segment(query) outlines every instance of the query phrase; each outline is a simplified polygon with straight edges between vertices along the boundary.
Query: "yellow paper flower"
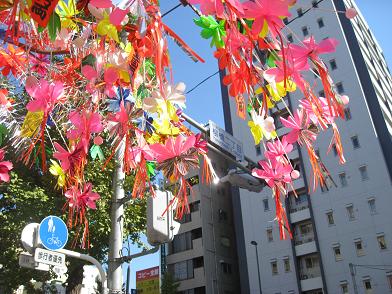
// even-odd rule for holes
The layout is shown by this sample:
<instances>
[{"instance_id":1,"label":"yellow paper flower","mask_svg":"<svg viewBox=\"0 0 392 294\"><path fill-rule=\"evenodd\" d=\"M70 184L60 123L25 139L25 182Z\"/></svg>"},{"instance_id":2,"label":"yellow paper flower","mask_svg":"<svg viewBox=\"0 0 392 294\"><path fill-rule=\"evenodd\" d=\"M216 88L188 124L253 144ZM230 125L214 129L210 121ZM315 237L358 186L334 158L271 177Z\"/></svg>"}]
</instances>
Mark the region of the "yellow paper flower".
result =
<instances>
[{"instance_id":1,"label":"yellow paper flower","mask_svg":"<svg viewBox=\"0 0 392 294\"><path fill-rule=\"evenodd\" d=\"M103 11L103 17L98 24L96 29L98 34L103 36L107 36L111 39L112 39L118 43L119 43L118 33L116 27L110 22L108 13L105 11Z\"/></svg>"},{"instance_id":2,"label":"yellow paper flower","mask_svg":"<svg viewBox=\"0 0 392 294\"><path fill-rule=\"evenodd\" d=\"M24 137L33 137L38 131L39 126L42 122L44 114L41 110L37 112L27 112L27 114L22 125L21 130L21 136Z\"/></svg>"},{"instance_id":3,"label":"yellow paper flower","mask_svg":"<svg viewBox=\"0 0 392 294\"><path fill-rule=\"evenodd\" d=\"M179 134L180 130L172 124L167 120L161 120L161 122L156 122L158 121L154 120L153 125L154 128L156 133L167 136L167 135L171 136L175 136Z\"/></svg>"},{"instance_id":4,"label":"yellow paper flower","mask_svg":"<svg viewBox=\"0 0 392 294\"><path fill-rule=\"evenodd\" d=\"M248 121L248 125L250 128L250 130L254 139L255 145L259 145L264 136L267 140L278 137L277 136L277 134L275 130L274 119L271 117L264 118L264 117L258 114L257 114L255 110L252 110L251 113L252 121Z\"/></svg>"},{"instance_id":5,"label":"yellow paper flower","mask_svg":"<svg viewBox=\"0 0 392 294\"><path fill-rule=\"evenodd\" d=\"M64 187L66 183L66 176L60 165L55 161L54 160L50 160L52 164L51 165L49 169L50 173L55 176L57 177L57 185L60 187Z\"/></svg>"},{"instance_id":6,"label":"yellow paper flower","mask_svg":"<svg viewBox=\"0 0 392 294\"><path fill-rule=\"evenodd\" d=\"M272 108L274 107L276 102L278 102L284 97L287 95L287 92L292 92L296 91L296 85L293 81L289 80L286 80L286 89L284 86L284 81L279 82L274 84L267 84L266 87L268 92L267 95L267 104L268 108ZM262 88L258 88L255 92L256 94L260 94L264 92Z\"/></svg>"},{"instance_id":7,"label":"yellow paper flower","mask_svg":"<svg viewBox=\"0 0 392 294\"><path fill-rule=\"evenodd\" d=\"M57 13L60 17L61 23L61 27L64 28L77 29L78 27L76 24L72 19L78 12L75 8L76 6L74 0L68 0L66 3L64 0L60 0L58 3L56 10Z\"/></svg>"}]
</instances>

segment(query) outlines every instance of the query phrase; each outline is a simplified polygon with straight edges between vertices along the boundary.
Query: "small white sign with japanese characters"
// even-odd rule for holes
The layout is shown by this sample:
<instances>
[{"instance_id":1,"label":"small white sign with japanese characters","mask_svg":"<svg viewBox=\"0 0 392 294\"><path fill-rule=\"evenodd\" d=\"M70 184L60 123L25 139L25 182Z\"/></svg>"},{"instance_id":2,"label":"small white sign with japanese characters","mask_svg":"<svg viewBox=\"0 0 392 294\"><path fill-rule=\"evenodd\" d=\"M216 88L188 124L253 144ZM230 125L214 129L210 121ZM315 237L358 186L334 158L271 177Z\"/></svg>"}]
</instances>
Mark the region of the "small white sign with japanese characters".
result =
<instances>
[{"instance_id":1,"label":"small white sign with japanese characters","mask_svg":"<svg viewBox=\"0 0 392 294\"><path fill-rule=\"evenodd\" d=\"M235 157L237 161L241 161L245 159L244 158L243 146L242 142L237 139L213 122L209 121L210 136L210 140L217 145Z\"/></svg>"},{"instance_id":2,"label":"small white sign with japanese characters","mask_svg":"<svg viewBox=\"0 0 392 294\"><path fill-rule=\"evenodd\" d=\"M44 249L38 248L35 251L34 258L35 262L38 262L51 265L65 267L65 255L61 253Z\"/></svg>"}]
</instances>

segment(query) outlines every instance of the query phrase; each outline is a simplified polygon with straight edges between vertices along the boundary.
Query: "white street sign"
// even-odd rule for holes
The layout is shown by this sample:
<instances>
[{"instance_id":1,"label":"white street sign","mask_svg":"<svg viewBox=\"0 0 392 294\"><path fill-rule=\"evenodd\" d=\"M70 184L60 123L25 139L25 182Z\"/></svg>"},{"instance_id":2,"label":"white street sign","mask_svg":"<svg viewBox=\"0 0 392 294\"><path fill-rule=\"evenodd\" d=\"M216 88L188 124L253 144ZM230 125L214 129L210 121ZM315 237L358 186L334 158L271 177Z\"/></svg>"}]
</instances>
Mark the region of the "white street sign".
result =
<instances>
[{"instance_id":1,"label":"white street sign","mask_svg":"<svg viewBox=\"0 0 392 294\"><path fill-rule=\"evenodd\" d=\"M146 233L148 241L151 245L163 244L172 241L175 235L177 234L180 227L180 223L174 220L173 212L173 208L168 206L172 200L173 196L171 192L167 191L163 191L157 190L155 197L149 197L147 201L147 231Z\"/></svg>"},{"instance_id":2,"label":"white street sign","mask_svg":"<svg viewBox=\"0 0 392 294\"><path fill-rule=\"evenodd\" d=\"M237 161L243 161L244 159L243 145L241 141L240 141L211 121L209 121L210 137L211 142L215 143L217 145L235 157Z\"/></svg>"},{"instance_id":3,"label":"white street sign","mask_svg":"<svg viewBox=\"0 0 392 294\"><path fill-rule=\"evenodd\" d=\"M34 256L30 255L29 253L23 252L22 252L19 257L19 265L22 267L39 270L45 271L49 271L49 266L48 264L38 263L34 260Z\"/></svg>"},{"instance_id":4,"label":"white street sign","mask_svg":"<svg viewBox=\"0 0 392 294\"><path fill-rule=\"evenodd\" d=\"M37 223L31 223L27 225L26 225L22 231L21 237L21 241L23 246L29 253L33 253L35 248L39 242L39 238L38 233L39 224Z\"/></svg>"},{"instance_id":5,"label":"white street sign","mask_svg":"<svg viewBox=\"0 0 392 294\"><path fill-rule=\"evenodd\" d=\"M54 265L53 270L57 275L62 275L66 273L68 269L66 266L55 266Z\"/></svg>"},{"instance_id":6,"label":"white street sign","mask_svg":"<svg viewBox=\"0 0 392 294\"><path fill-rule=\"evenodd\" d=\"M63 267L65 267L65 256L64 254L53 251L48 250L39 248L36 248L34 256L34 260L37 262L43 263L45 264Z\"/></svg>"}]
</instances>

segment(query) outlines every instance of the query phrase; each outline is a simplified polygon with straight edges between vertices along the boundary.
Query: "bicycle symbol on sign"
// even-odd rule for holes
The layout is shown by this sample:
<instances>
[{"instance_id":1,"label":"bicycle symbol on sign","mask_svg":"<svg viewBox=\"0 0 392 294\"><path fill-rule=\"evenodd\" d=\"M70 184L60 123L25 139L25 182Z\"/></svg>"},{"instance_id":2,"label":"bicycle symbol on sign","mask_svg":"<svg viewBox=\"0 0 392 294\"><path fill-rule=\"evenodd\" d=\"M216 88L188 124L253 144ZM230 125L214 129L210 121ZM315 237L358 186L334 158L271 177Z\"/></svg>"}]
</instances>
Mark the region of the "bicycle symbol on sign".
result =
<instances>
[{"instance_id":1,"label":"bicycle symbol on sign","mask_svg":"<svg viewBox=\"0 0 392 294\"><path fill-rule=\"evenodd\" d=\"M62 243L59 239L59 238L53 235L51 236L53 237L49 237L47 240L47 243L51 245L55 245L59 247L63 246L62 245Z\"/></svg>"}]
</instances>

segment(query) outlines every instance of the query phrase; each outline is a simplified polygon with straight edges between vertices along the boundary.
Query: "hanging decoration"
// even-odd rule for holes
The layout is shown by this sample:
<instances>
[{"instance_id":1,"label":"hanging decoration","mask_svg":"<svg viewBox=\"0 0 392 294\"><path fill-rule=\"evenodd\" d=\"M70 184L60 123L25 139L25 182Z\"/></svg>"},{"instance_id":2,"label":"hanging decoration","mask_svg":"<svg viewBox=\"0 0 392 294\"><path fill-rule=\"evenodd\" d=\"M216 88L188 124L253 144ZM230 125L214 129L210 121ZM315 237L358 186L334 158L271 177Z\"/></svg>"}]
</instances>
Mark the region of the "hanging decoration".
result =
<instances>
[{"instance_id":1,"label":"hanging decoration","mask_svg":"<svg viewBox=\"0 0 392 294\"><path fill-rule=\"evenodd\" d=\"M142 197L148 189L153 194L152 177L160 172L172 184L178 187L172 204L179 218L188 211L188 184L185 178L190 169L198 168L201 164L206 183L217 182L217 176L207 155L207 146L199 134L194 134L183 124L182 111L185 107L185 86L182 82L174 86L172 77L175 71L171 66L167 40L172 38L196 63L205 61L164 23L157 0L135 0L115 2L108 0L32 0L18 0L1 5L0 19L3 30L1 37L9 45L0 47L0 70L4 77L16 82L27 95L12 95L5 89L0 89L1 152L0 159L8 152L12 152L29 167L38 169L46 175L48 171L57 178L57 187L63 191L69 211L69 225L83 227L82 244L86 243L88 236L87 210L95 210L99 197L91 183L86 183L84 177L85 168L90 161L99 160L104 169L119 151L125 173L136 175L131 197ZM318 43L312 36L299 44L287 43L281 31L284 26L283 18L291 16L289 10L297 2L292 0L188 0L188 5L200 5L201 12L191 6L200 16L193 21L201 28L201 38L210 39L210 45L216 47L215 56L225 74L222 81L237 105L238 116L250 119L248 124L256 145L261 144L265 149L265 157L253 171L254 176L264 180L272 190L276 205L276 217L282 239L291 234L283 203L299 174L291 164L288 155L296 143L307 150L314 173L313 188L326 185L330 175L312 146L321 132L332 126L333 134L330 144L338 151L340 163L344 163L343 148L335 119L343 117L348 97L339 95L320 55L334 51L338 41L329 38ZM302 74L313 69L319 76L326 97L318 97ZM298 109L290 109L284 98L288 92L301 91L303 96ZM0 181L7 182L12 165L9 161L1 161ZM276 124L281 124L289 129L289 133L279 137ZM288 116L270 115L278 107L287 109ZM103 143L110 150L107 159L102 150ZM11 96L20 100L14 101Z\"/></svg>"}]
</instances>

